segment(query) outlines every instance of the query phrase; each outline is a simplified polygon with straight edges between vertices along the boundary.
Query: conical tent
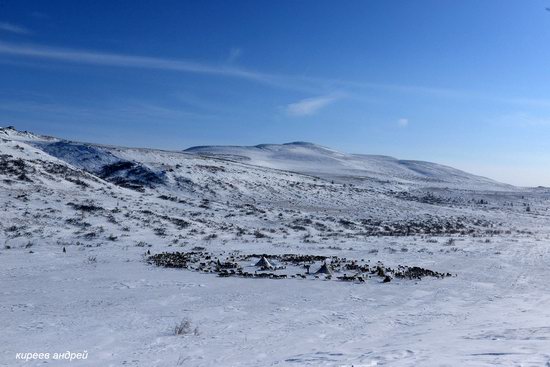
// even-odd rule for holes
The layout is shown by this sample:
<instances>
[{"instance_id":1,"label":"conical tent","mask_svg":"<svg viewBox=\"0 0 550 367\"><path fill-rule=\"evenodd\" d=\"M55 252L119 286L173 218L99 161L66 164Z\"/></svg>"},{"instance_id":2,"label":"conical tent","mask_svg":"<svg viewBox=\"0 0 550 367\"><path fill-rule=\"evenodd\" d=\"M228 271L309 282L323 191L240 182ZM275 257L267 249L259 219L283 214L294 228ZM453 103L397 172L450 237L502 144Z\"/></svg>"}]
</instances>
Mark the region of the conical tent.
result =
<instances>
[{"instance_id":1,"label":"conical tent","mask_svg":"<svg viewBox=\"0 0 550 367\"><path fill-rule=\"evenodd\" d=\"M270 263L263 255L260 260L254 265L257 267L264 267L271 268L273 267L271 263Z\"/></svg>"},{"instance_id":2,"label":"conical tent","mask_svg":"<svg viewBox=\"0 0 550 367\"><path fill-rule=\"evenodd\" d=\"M332 272L328 265L325 263L323 263L323 264L315 274L323 274L332 275Z\"/></svg>"}]
</instances>

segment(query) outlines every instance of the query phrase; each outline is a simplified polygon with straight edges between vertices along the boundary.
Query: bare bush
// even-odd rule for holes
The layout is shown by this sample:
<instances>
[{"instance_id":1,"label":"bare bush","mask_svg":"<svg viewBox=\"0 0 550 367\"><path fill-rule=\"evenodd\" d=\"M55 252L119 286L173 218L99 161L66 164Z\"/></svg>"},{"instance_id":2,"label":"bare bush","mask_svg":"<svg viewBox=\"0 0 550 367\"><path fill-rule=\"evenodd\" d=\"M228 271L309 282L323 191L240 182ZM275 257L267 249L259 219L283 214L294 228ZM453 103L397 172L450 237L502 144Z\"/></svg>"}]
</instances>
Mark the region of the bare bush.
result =
<instances>
[{"instance_id":1,"label":"bare bush","mask_svg":"<svg viewBox=\"0 0 550 367\"><path fill-rule=\"evenodd\" d=\"M199 331L198 327L193 328L191 321L187 318L185 318L179 322L174 328L174 335L199 335Z\"/></svg>"}]
</instances>

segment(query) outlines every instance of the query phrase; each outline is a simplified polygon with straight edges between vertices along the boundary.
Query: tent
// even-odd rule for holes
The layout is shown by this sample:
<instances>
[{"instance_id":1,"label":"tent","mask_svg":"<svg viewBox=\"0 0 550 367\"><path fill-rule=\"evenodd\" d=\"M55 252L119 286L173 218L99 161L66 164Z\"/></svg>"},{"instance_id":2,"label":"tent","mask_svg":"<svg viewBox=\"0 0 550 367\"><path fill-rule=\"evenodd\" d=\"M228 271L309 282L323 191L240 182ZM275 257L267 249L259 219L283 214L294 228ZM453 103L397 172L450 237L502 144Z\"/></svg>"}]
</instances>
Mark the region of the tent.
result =
<instances>
[{"instance_id":1,"label":"tent","mask_svg":"<svg viewBox=\"0 0 550 367\"><path fill-rule=\"evenodd\" d=\"M331 270L327 264L326 261L317 271L315 274L323 274L332 275L332 271Z\"/></svg>"},{"instance_id":2,"label":"tent","mask_svg":"<svg viewBox=\"0 0 550 367\"><path fill-rule=\"evenodd\" d=\"M262 256L260 260L255 264L256 267L260 267L273 268L273 265L269 262L265 256Z\"/></svg>"}]
</instances>

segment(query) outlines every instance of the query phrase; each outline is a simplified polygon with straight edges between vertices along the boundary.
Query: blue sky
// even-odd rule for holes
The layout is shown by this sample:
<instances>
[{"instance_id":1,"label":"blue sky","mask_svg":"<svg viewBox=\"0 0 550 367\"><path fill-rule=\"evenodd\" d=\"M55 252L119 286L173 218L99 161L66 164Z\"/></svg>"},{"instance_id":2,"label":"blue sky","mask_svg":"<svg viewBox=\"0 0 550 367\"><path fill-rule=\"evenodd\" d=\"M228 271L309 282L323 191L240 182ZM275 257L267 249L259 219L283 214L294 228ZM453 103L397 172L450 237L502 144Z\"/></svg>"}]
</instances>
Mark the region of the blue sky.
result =
<instances>
[{"instance_id":1,"label":"blue sky","mask_svg":"<svg viewBox=\"0 0 550 367\"><path fill-rule=\"evenodd\" d=\"M219 144L250 145L269 142L310 141L347 152L382 154L442 163L518 185L550 185L550 11L550 0L464 0L260 1L46 1L0 0L0 124L73 139L122 145L180 149L195 145Z\"/></svg>"}]
</instances>

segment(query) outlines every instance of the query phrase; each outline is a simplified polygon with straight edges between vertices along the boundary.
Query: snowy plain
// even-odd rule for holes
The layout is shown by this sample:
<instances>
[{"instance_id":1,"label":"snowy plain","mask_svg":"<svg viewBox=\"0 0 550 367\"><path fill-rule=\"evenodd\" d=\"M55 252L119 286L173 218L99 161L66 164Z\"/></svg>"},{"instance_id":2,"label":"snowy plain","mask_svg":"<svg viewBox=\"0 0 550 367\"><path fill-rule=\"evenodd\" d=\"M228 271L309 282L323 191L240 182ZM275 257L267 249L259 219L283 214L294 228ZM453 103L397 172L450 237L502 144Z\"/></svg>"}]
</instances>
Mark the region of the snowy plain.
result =
<instances>
[{"instance_id":1,"label":"snowy plain","mask_svg":"<svg viewBox=\"0 0 550 367\"><path fill-rule=\"evenodd\" d=\"M401 161L386 157L349 155L306 143L252 147L201 147L182 152L104 146L67 141L4 128L0 130L0 203L3 215L0 224L0 346L0 365L11 366L543 366L550 366L549 218L550 190L543 188L517 188L432 163ZM375 276L363 283L317 279L249 279L154 266L146 261L149 254L200 249L226 256L232 252L247 253L324 255L383 262L388 266L418 266L453 275L445 278L395 279L385 284ZM88 352L87 359L74 361L16 360L16 352ZM197 332L174 336L174 326L186 318Z\"/></svg>"}]
</instances>

